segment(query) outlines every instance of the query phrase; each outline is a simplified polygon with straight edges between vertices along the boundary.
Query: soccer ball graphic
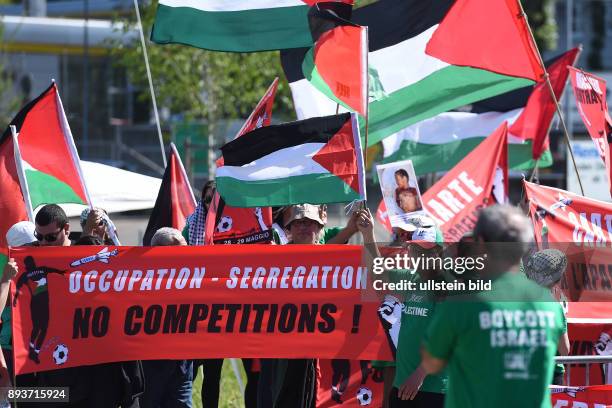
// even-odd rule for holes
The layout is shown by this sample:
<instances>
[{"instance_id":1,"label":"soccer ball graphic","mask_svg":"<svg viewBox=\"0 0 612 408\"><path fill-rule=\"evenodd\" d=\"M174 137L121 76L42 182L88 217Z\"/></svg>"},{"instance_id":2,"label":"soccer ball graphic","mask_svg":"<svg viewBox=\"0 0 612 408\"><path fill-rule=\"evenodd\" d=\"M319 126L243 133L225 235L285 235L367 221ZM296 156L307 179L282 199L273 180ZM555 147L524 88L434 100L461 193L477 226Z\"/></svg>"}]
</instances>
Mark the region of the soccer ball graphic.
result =
<instances>
[{"instance_id":1,"label":"soccer ball graphic","mask_svg":"<svg viewBox=\"0 0 612 408\"><path fill-rule=\"evenodd\" d=\"M62 365L67 361L68 357L68 348L66 345L62 344L58 344L55 349L53 353L53 358L56 365Z\"/></svg>"},{"instance_id":2,"label":"soccer ball graphic","mask_svg":"<svg viewBox=\"0 0 612 408\"><path fill-rule=\"evenodd\" d=\"M372 392L369 388L365 387L361 387L358 391L356 395L358 401L361 407L362 406L366 406L371 404L372 400Z\"/></svg>"},{"instance_id":3,"label":"soccer ball graphic","mask_svg":"<svg viewBox=\"0 0 612 408\"><path fill-rule=\"evenodd\" d=\"M232 218L228 216L223 216L217 226L217 231L221 233L229 231L232 227Z\"/></svg>"}]
</instances>

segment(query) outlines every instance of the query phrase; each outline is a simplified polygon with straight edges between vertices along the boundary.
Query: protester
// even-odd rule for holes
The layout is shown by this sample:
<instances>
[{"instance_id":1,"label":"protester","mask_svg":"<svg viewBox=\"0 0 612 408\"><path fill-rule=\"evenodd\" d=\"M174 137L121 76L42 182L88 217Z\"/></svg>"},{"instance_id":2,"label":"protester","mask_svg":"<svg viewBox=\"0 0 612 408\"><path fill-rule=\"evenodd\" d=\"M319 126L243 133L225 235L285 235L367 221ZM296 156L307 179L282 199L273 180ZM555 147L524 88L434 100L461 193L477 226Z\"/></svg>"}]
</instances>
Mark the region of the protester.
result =
<instances>
[{"instance_id":1,"label":"protester","mask_svg":"<svg viewBox=\"0 0 612 408\"><path fill-rule=\"evenodd\" d=\"M82 228L82 232L81 237L85 237L90 236L99 238L104 245L113 245L114 243L109 234L109 226L107 220L109 220L108 213L104 209L95 207L92 211L91 207L83 210L80 216L80 224Z\"/></svg>"},{"instance_id":2,"label":"protester","mask_svg":"<svg viewBox=\"0 0 612 408\"><path fill-rule=\"evenodd\" d=\"M49 204L42 207L38 212L35 218L35 234L40 246L70 246L71 242L69 238L70 230L70 226L66 215L62 208L55 204Z\"/></svg>"},{"instance_id":3,"label":"protester","mask_svg":"<svg viewBox=\"0 0 612 408\"><path fill-rule=\"evenodd\" d=\"M527 279L524 274L519 273L519 263L533 237L531 224L518 208L505 205L496 205L481 210L474 231L475 243L481 247L482 256L486 255L483 276L492 281L492 289L479 291L456 299L449 299L439 305L425 336L422 365L428 374L438 373L448 365L449 384L445 402L446 408L471 407L550 407L550 393L548 387L553 373L555 352L563 330L563 313L559 304L553 301L548 291Z\"/></svg>"},{"instance_id":4,"label":"protester","mask_svg":"<svg viewBox=\"0 0 612 408\"><path fill-rule=\"evenodd\" d=\"M3 308L1 318L0 341L0 345L2 349L2 355L0 355L0 387L8 387L12 386L12 379L14 375L12 345L11 311L10 302L6 302L9 296L10 283L18 272L18 266L14 259L10 258L4 268L2 274L0 281L0 304ZM8 245L12 247L31 245L36 241L34 234L34 224L28 221L22 221L13 225L6 233L6 240ZM26 378L22 378L30 385L32 385L34 378L31 374Z\"/></svg>"},{"instance_id":5,"label":"protester","mask_svg":"<svg viewBox=\"0 0 612 408\"><path fill-rule=\"evenodd\" d=\"M70 393L70 402L61 404L66 407L91 408L135 408L139 406L139 395L143 392L144 386L141 362L120 362L87 366L83 366L42 372L37 374L37 385L43 387L69 387ZM54 204L42 206L35 218L35 236L41 246L68 246L72 244L69 238L70 226L65 212L58 206ZM37 259L37 263L30 262L31 266L40 269L40 264L44 264L44 260ZM42 285L48 301L47 285L45 281ZM40 291L41 285L37 285L37 291Z\"/></svg>"},{"instance_id":6,"label":"protester","mask_svg":"<svg viewBox=\"0 0 612 408\"><path fill-rule=\"evenodd\" d=\"M143 365L145 376L145 391L141 398L140 408L192 408L193 360L144 360ZM183 246L187 244L180 231L173 228L165 227L156 231L151 240L151 246Z\"/></svg>"},{"instance_id":7,"label":"protester","mask_svg":"<svg viewBox=\"0 0 612 408\"><path fill-rule=\"evenodd\" d=\"M529 257L524 265L524 271L528 278L540 285L550 290L554 298L561 304L564 315L564 327L563 334L559 342L558 355L567 356L570 350L570 344L567 329L567 321L565 316L567 312L567 300L559 287L560 282L568 263L567 258L564 253L559 250L550 248L536 252ZM565 370L564 364L556 364L553 375L552 384L557 385L563 385L563 381Z\"/></svg>"},{"instance_id":8,"label":"protester","mask_svg":"<svg viewBox=\"0 0 612 408\"><path fill-rule=\"evenodd\" d=\"M327 227L328 216L326 203L318 206L320 219L325 225L318 243L325 244L346 244L358 230L356 224L356 220L358 216L357 210L352 212L345 227ZM285 226L290 215L291 217L292 205L276 209L274 218L275 224ZM285 229L275 228L275 242L278 244L286 244L291 238L291 234L289 230Z\"/></svg>"},{"instance_id":9,"label":"protester","mask_svg":"<svg viewBox=\"0 0 612 408\"><path fill-rule=\"evenodd\" d=\"M206 219L209 207L214 197L216 185L215 181L207 181L203 187L201 193L201 198L196 207L196 211L187 218L182 234L188 245L203 245L206 226ZM217 408L219 403L220 385L223 359L206 359L202 360L194 360L192 365L193 369L192 377L195 381L199 366L203 366L203 378L201 392L202 406L205 408Z\"/></svg>"},{"instance_id":10,"label":"protester","mask_svg":"<svg viewBox=\"0 0 612 408\"><path fill-rule=\"evenodd\" d=\"M415 290L404 294L404 303L402 308L401 323L397 344L395 377L393 381L393 387L389 394L389 408L404 408L421 407L442 408L444 404L444 396L447 386L447 377L445 373L427 375L421 363L420 346L429 324L435 315L438 303L443 294L430 290ZM405 243L407 255L414 259L421 257L428 258L440 258L443 240L441 231L436 227L418 228L413 233L410 241ZM401 271L403 278L415 283L441 280L441 271L435 267L427 268L422 267L415 271Z\"/></svg>"},{"instance_id":11,"label":"protester","mask_svg":"<svg viewBox=\"0 0 612 408\"><path fill-rule=\"evenodd\" d=\"M313 406L316 395L316 365L314 359L267 359L262 361L262 367L259 381L258 398L258 408L278 408L282 407L307 408ZM321 207L309 204L290 206L285 212L285 228L290 231L291 240L288 244L311 245L320 244L323 237L323 230L325 223L321 216ZM372 217L368 210L357 210L355 216L355 222L363 237L365 245L372 246L375 242Z\"/></svg>"}]
</instances>

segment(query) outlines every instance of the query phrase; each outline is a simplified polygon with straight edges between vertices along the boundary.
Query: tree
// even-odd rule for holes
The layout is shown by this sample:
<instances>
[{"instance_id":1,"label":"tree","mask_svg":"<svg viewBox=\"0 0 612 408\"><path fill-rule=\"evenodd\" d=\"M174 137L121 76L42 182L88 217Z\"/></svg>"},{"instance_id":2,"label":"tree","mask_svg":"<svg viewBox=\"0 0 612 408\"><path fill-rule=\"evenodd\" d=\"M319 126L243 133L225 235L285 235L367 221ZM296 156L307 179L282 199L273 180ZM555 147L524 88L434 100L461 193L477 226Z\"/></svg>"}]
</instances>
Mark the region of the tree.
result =
<instances>
[{"instance_id":1,"label":"tree","mask_svg":"<svg viewBox=\"0 0 612 408\"><path fill-rule=\"evenodd\" d=\"M555 49L558 37L557 26L554 17L555 15L554 10L555 0L522 0L523 7L528 17L528 22L532 29L537 44L541 52L548 50Z\"/></svg>"},{"instance_id":2,"label":"tree","mask_svg":"<svg viewBox=\"0 0 612 408\"><path fill-rule=\"evenodd\" d=\"M232 53L214 52L176 44L168 45L159 45L148 42L147 48L156 95L160 106L166 106L174 114L183 115L187 119L207 119L212 122L219 118L242 118L247 117L276 75L281 78L276 97L275 115L283 117L294 117L291 95L280 66L278 52L244 53ZM143 89L149 89L140 41L136 38L131 44L116 43L112 52L118 64L126 69L131 82ZM153 2L147 6L141 8L145 37L149 36L158 2ZM136 17L123 18L124 27L134 27ZM142 97L149 98L149 92L142 92Z\"/></svg>"},{"instance_id":3,"label":"tree","mask_svg":"<svg viewBox=\"0 0 612 408\"><path fill-rule=\"evenodd\" d=\"M0 125L3 129L12 119L19 109L20 101L15 93L14 86L14 72L8 69L6 62L6 54L3 46L0 50ZM0 44L4 44L3 40L4 28L0 22Z\"/></svg>"}]
</instances>

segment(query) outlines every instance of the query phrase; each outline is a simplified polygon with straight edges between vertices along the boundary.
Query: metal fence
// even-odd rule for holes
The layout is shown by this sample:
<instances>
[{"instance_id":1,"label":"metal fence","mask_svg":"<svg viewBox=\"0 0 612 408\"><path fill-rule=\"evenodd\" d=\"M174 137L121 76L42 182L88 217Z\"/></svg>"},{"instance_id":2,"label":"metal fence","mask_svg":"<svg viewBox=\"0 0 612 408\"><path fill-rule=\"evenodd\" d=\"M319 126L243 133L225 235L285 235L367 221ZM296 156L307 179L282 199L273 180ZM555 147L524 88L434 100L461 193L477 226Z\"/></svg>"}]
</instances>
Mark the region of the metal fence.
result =
<instances>
[{"instance_id":1,"label":"metal fence","mask_svg":"<svg viewBox=\"0 0 612 408\"><path fill-rule=\"evenodd\" d=\"M565 372L565 383L569 385L571 382L571 366L574 364L585 364L585 382L584 386L590 386L590 367L594 364L601 364L602 366L604 380L607 376L608 364L612 363L612 356L559 356L555 358L556 363L560 363L564 365L566 369Z\"/></svg>"}]
</instances>

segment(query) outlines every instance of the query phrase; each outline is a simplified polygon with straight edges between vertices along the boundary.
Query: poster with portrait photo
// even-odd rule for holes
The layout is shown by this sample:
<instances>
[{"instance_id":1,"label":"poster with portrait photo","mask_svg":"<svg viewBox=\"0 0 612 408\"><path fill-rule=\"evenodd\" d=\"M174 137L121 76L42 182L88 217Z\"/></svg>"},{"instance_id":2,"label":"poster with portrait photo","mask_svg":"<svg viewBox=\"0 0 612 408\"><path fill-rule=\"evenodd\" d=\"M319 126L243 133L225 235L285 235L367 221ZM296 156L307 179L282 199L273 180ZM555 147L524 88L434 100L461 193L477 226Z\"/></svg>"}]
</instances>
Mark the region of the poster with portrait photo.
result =
<instances>
[{"instance_id":1,"label":"poster with portrait photo","mask_svg":"<svg viewBox=\"0 0 612 408\"><path fill-rule=\"evenodd\" d=\"M398 227L408 231L412 231L419 227L428 226L422 223L429 219L423 207L421 194L419 189L418 182L411 160L403 161L385 164L377 166L377 172L390 223L392 227Z\"/></svg>"}]
</instances>

